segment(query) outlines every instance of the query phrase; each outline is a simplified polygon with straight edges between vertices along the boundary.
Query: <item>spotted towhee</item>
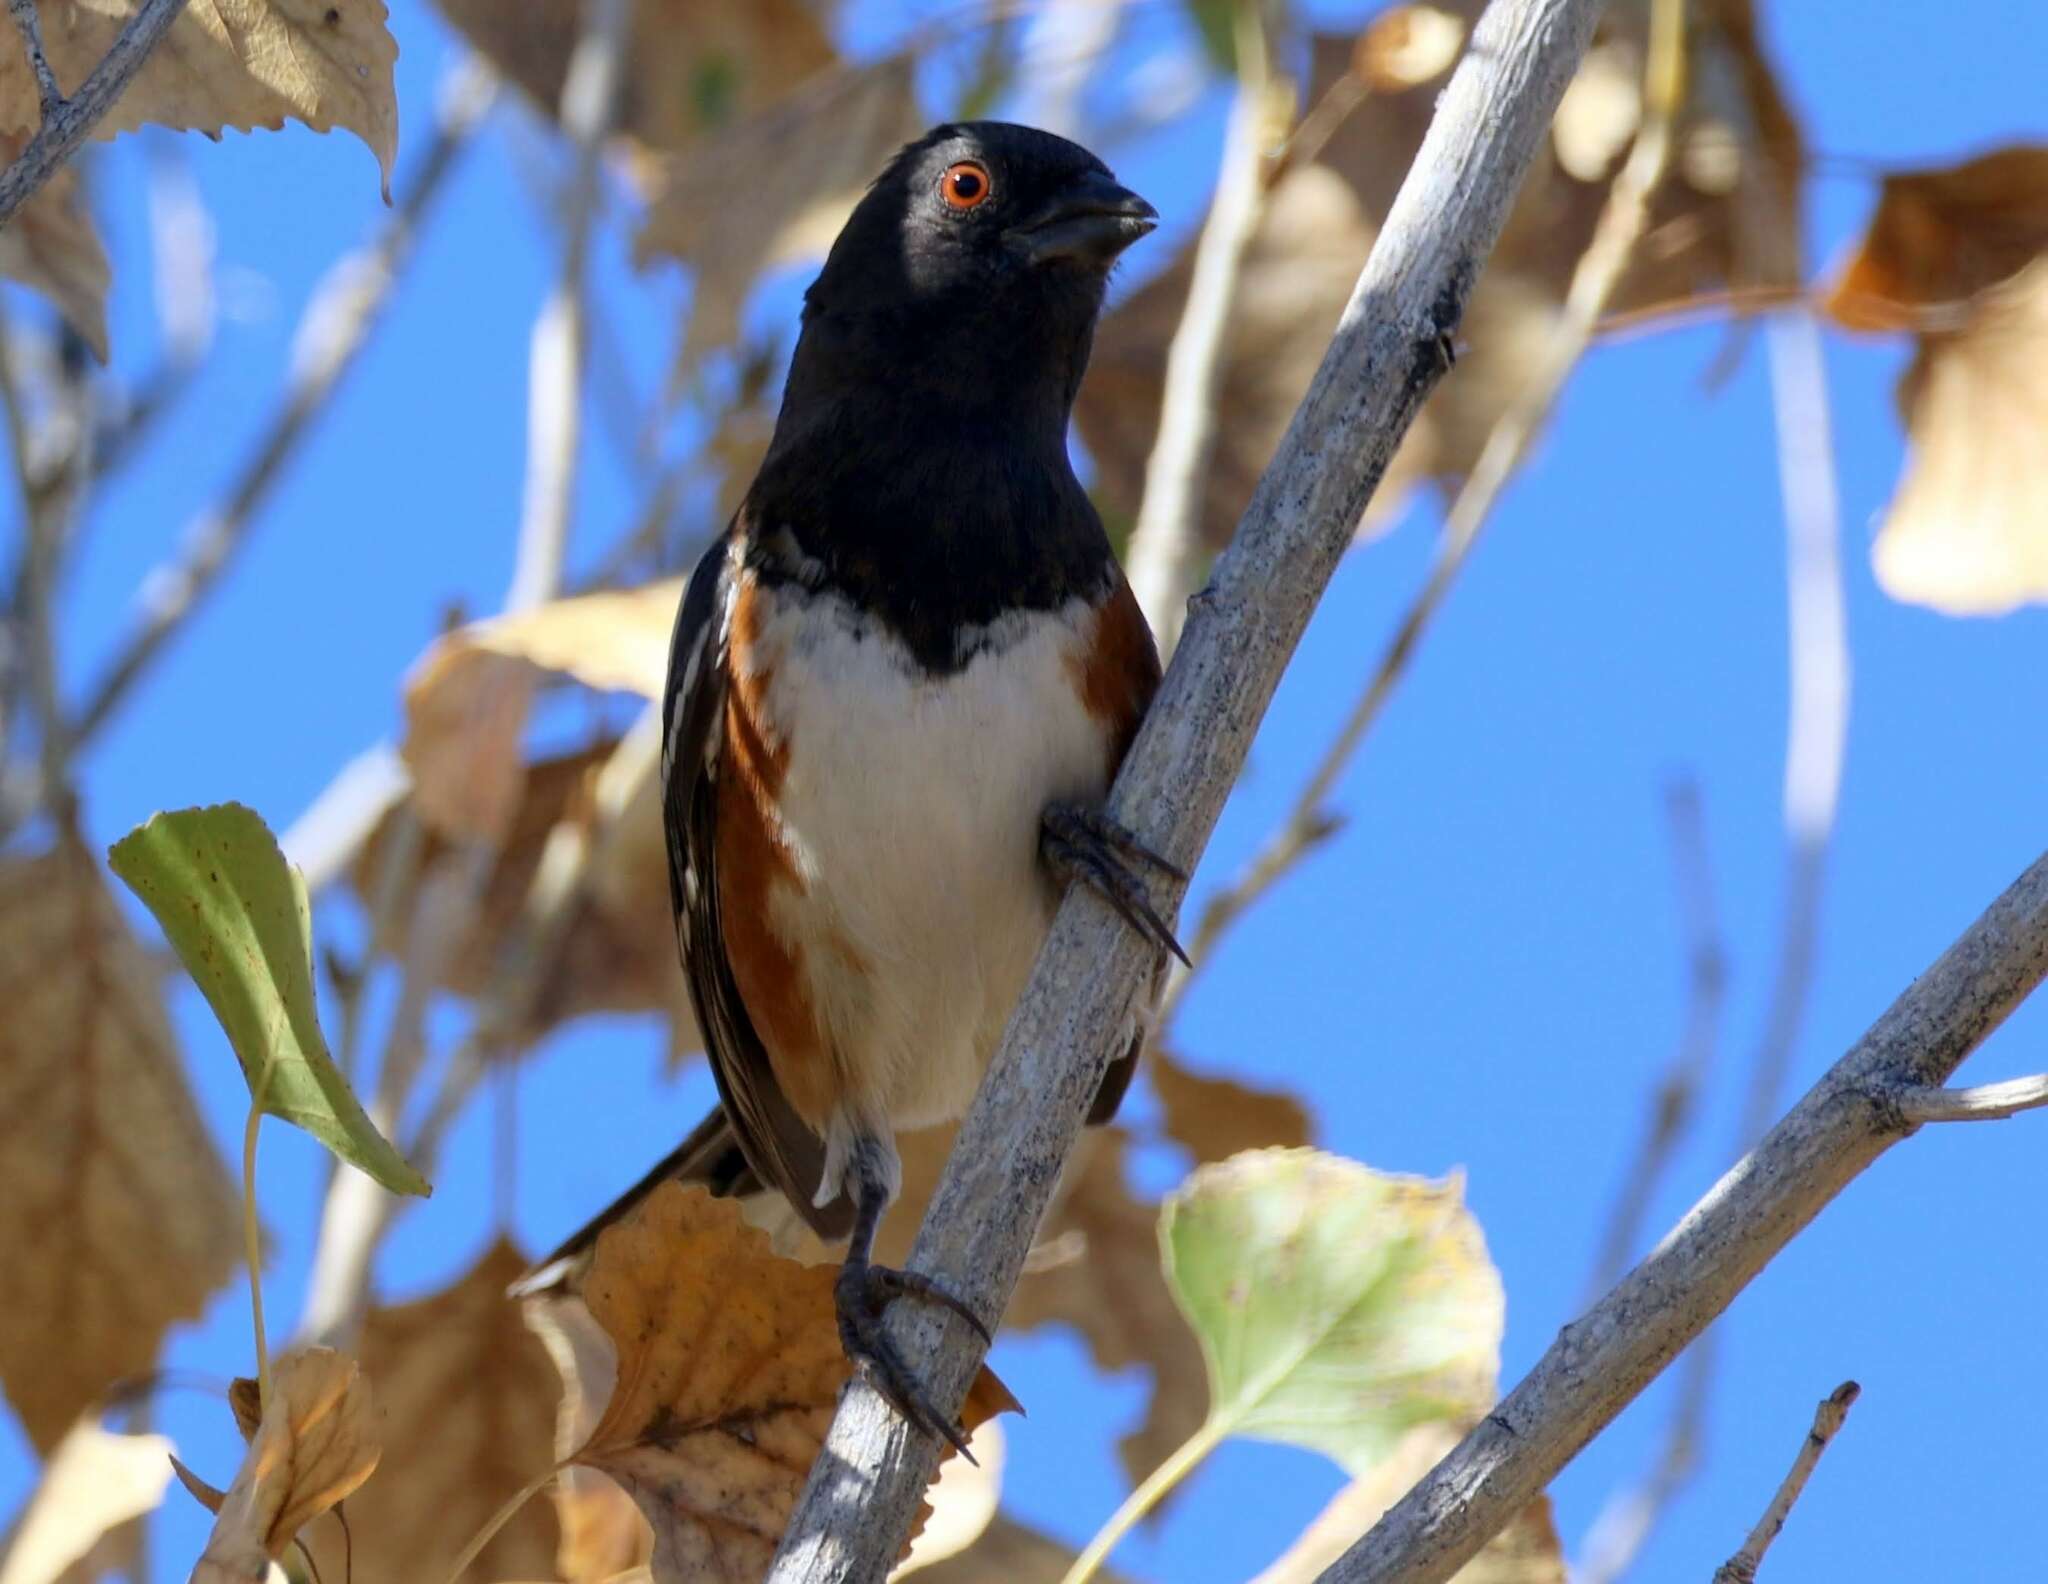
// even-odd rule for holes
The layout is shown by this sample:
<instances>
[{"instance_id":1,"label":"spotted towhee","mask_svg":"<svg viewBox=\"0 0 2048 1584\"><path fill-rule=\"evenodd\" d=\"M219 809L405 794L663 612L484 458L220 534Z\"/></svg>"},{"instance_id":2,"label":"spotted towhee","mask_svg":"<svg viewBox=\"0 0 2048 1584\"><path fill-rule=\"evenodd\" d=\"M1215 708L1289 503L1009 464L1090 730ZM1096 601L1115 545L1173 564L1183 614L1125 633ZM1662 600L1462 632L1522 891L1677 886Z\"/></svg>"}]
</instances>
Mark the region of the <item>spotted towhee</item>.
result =
<instances>
[{"instance_id":1,"label":"spotted towhee","mask_svg":"<svg viewBox=\"0 0 2048 1584\"><path fill-rule=\"evenodd\" d=\"M871 1243L901 1177L894 1132L963 1115L1023 988L1067 880L1090 882L1160 948L1178 950L1136 872L1151 859L1099 807L1161 676L1153 640L1067 453L1067 425L1113 262L1157 217L1081 146L1023 126L976 122L938 127L896 157L859 203L809 291L775 435L742 506L691 576L675 628L665 703L665 815L674 904L688 981L722 1106L639 1186L538 1268L543 1278L639 1196L670 1176L706 1182L722 1193L776 1188L822 1237L851 1239L836 1292L843 1342L913 1422L959 1441L878 1327L883 1308L899 1295L938 1301L984 1324L926 1278L872 1264ZM1114 1114L1138 1056L1136 1042L1107 1072L1089 1120Z\"/></svg>"}]
</instances>

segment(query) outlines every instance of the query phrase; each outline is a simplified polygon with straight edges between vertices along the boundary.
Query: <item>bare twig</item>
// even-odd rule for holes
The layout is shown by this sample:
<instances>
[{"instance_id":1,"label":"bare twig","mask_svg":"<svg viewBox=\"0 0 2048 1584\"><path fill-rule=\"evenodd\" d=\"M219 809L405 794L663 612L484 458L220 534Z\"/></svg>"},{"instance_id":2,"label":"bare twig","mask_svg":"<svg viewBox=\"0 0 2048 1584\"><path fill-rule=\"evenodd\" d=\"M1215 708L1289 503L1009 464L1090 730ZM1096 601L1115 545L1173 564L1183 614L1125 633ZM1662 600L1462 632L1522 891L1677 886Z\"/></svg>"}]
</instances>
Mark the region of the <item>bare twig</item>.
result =
<instances>
[{"instance_id":1,"label":"bare twig","mask_svg":"<svg viewBox=\"0 0 2048 1584\"><path fill-rule=\"evenodd\" d=\"M39 766L33 774L24 778L27 801L16 809L0 809L0 833L37 808L56 816L60 824L68 827L73 810L69 765L73 743L63 712L58 677L55 603L59 558L84 472L89 468L90 434L84 419L85 399L80 385L59 374L52 384L67 417L57 425L65 438L51 467L39 469L33 457L26 399L17 382L16 358L4 316L0 316L0 408L4 408L8 450L20 493L24 549L15 597L22 652L20 662L39 729Z\"/></svg>"},{"instance_id":2,"label":"bare twig","mask_svg":"<svg viewBox=\"0 0 2048 1584\"><path fill-rule=\"evenodd\" d=\"M1750 1153L1737 1163L1626 1278L1560 1335L1535 1366L1483 1422L1329 1571L1318 1584L1435 1584L1451 1576L1694 1339L1819 1211L1912 1127L1900 1110L1901 1099L1946 1079L2048 974L2048 854L2020 876L1892 1006Z\"/></svg>"},{"instance_id":3,"label":"bare twig","mask_svg":"<svg viewBox=\"0 0 2048 1584\"><path fill-rule=\"evenodd\" d=\"M1763 1556L1780 1531L1831 1440L1841 1428L1849 1410L1860 1394L1859 1384L1846 1381L1819 1404L1811 1428L1786 1477L1765 1512L1740 1549L1715 1571L1712 1584L1754 1584Z\"/></svg>"},{"instance_id":4,"label":"bare twig","mask_svg":"<svg viewBox=\"0 0 2048 1584\"><path fill-rule=\"evenodd\" d=\"M1223 346L1243 260L1263 203L1262 163L1270 129L1273 94L1264 29L1257 0L1241 0L1236 9L1238 81L1211 206L1196 247L1187 300L1167 353L1159 429L1148 460L1141 507L1130 539L1127 563L1131 585L1164 654L1169 658L1186 616L1186 601L1199 582L1207 552L1201 536L1202 505L1214 447Z\"/></svg>"},{"instance_id":5,"label":"bare twig","mask_svg":"<svg viewBox=\"0 0 2048 1584\"><path fill-rule=\"evenodd\" d=\"M1826 857L1836 814L1847 728L1850 672L1839 548L1838 505L1823 354L1816 321L1808 314L1785 314L1772 320L1767 340L1788 538L1789 710L1784 795L1786 890L1777 964L1742 1121L1742 1146L1752 1145L1778 1107L1811 987Z\"/></svg>"},{"instance_id":6,"label":"bare twig","mask_svg":"<svg viewBox=\"0 0 2048 1584\"><path fill-rule=\"evenodd\" d=\"M1193 968L1176 969L1160 1019L1169 1020L1221 935L1339 826L1328 802L1343 772L1406 671L1414 651L1478 540L1502 491L1591 339L1602 311L1645 229L1649 203L1670 159L1672 127L1684 93L1683 0L1655 0L1646 70L1644 123L1610 191L1591 241L1575 267L1565 303L1536 370L1495 424L1448 512L1432 571L1377 662L1366 687L1297 799L1289 816L1234 882L1209 900L1189 946Z\"/></svg>"},{"instance_id":7,"label":"bare twig","mask_svg":"<svg viewBox=\"0 0 2048 1584\"><path fill-rule=\"evenodd\" d=\"M1194 600L1180 646L1111 793L1110 811L1154 851L1190 868L1213 827L1280 676L1401 436L1445 367L1444 346L1599 15L1599 0L1493 0L1450 84L1309 390L1206 589ZM1070 890L954 1148L908 1263L990 1318L1004 1309L1052 1189L1112 1050L1127 1033L1153 966L1151 950L1090 892ZM773 1584L878 1578L888 1571L936 1464L937 1441L912 1431L864 1380L850 1385L769 1574ZM895 1348L917 1361L935 1403L955 1408L983 1357L979 1336L937 1306L895 1305L885 1324ZM1179 891L1162 883L1154 897L1172 910Z\"/></svg>"},{"instance_id":8,"label":"bare twig","mask_svg":"<svg viewBox=\"0 0 2048 1584\"><path fill-rule=\"evenodd\" d=\"M1681 918L1685 934L1688 995L1682 1035L1669 1067L1656 1086L1637 1153L1616 1196L1589 1285L1586 1302L1611 1285L1626 1268L1640 1240L1640 1230L1661 1181L1690 1122L1716 1050L1727 976L1726 955L1719 933L1698 785L1688 778L1671 786L1666 797Z\"/></svg>"},{"instance_id":9,"label":"bare twig","mask_svg":"<svg viewBox=\"0 0 2048 1584\"><path fill-rule=\"evenodd\" d=\"M625 0L596 0L587 8L582 35L570 62L561 101L561 120L575 147L575 162L564 207L563 260L559 278L534 325L530 361L527 469L519 555L505 607L508 611L532 608L555 595L567 544L581 428L581 406L587 350L587 264L590 236L599 201L602 142L615 121L630 7Z\"/></svg>"},{"instance_id":10,"label":"bare twig","mask_svg":"<svg viewBox=\"0 0 2048 1584\"><path fill-rule=\"evenodd\" d=\"M0 226L4 226L25 201L43 186L112 106L183 9L186 0L148 0L124 28L106 55L70 99L53 98L57 86L43 53L31 0L8 0L28 49L42 99L43 123L15 161L0 173Z\"/></svg>"},{"instance_id":11,"label":"bare twig","mask_svg":"<svg viewBox=\"0 0 2048 1584\"><path fill-rule=\"evenodd\" d=\"M1902 1115L1910 1125L1964 1121L2003 1120L2026 1110L2048 1106L2048 1075L2037 1075L1959 1089L1932 1087L1902 1093L1898 1101Z\"/></svg>"},{"instance_id":12,"label":"bare twig","mask_svg":"<svg viewBox=\"0 0 2048 1584\"><path fill-rule=\"evenodd\" d=\"M419 226L489 104L495 85L473 68L464 72L444 95L442 115L434 139L376 240L362 252L340 261L307 306L295 338L296 362L282 405L251 453L225 499L195 522L180 557L147 577L141 621L96 680L74 727L74 739L84 742L103 725L152 661L201 604L244 541L285 468L365 343L392 293Z\"/></svg>"},{"instance_id":13,"label":"bare twig","mask_svg":"<svg viewBox=\"0 0 2048 1584\"><path fill-rule=\"evenodd\" d=\"M46 124L63 107L63 97L45 51L35 0L8 0L8 6L24 44L31 69L37 84L42 118Z\"/></svg>"}]
</instances>

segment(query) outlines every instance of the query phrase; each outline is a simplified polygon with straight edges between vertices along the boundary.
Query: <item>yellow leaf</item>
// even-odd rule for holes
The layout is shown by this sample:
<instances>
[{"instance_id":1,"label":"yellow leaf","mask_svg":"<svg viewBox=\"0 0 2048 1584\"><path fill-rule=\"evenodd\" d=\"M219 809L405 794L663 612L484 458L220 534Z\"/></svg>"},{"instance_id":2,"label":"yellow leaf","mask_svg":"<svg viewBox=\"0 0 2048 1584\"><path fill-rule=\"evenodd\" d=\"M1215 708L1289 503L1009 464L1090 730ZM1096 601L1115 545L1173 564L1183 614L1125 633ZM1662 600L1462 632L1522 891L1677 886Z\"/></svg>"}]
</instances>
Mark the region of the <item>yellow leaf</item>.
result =
<instances>
[{"instance_id":1,"label":"yellow leaf","mask_svg":"<svg viewBox=\"0 0 2048 1584\"><path fill-rule=\"evenodd\" d=\"M647 220L634 245L638 262L659 254L677 258L694 270L691 310L682 359L685 366L704 351L729 345L739 337L741 308L763 269L823 255L854 205L887 160L925 129L915 90L914 62L905 54L823 75L771 110L739 121L690 150L665 160L657 170Z\"/></svg>"},{"instance_id":2,"label":"yellow leaf","mask_svg":"<svg viewBox=\"0 0 2048 1584\"><path fill-rule=\"evenodd\" d=\"M273 1372L271 1399L232 1485L225 1493L206 1547L191 1575L192 1584L263 1584L270 1562L282 1556L303 1527L360 1487L377 1467L381 1447L374 1427L370 1388L353 1359L329 1349L311 1347L280 1357Z\"/></svg>"},{"instance_id":3,"label":"yellow leaf","mask_svg":"<svg viewBox=\"0 0 2048 1584\"><path fill-rule=\"evenodd\" d=\"M379 1436L386 1449L376 1478L348 1503L350 1541L345 1544L336 1526L322 1526L309 1537L321 1577L328 1580L355 1579L441 1583L462 1547L511 1495L552 1464L557 1385L547 1354L504 1291L528 1263L516 1248L500 1240L452 1285L415 1302L370 1311L356 1350L364 1376L376 1382ZM545 1576L554 1565L557 1526L545 1503L530 1501L496 1534L464 1577L480 1581Z\"/></svg>"},{"instance_id":4,"label":"yellow leaf","mask_svg":"<svg viewBox=\"0 0 2048 1584\"><path fill-rule=\"evenodd\" d=\"M90 855L68 842L40 856L0 860L0 1130L6 1192L0 1192L0 1263L9 1272L8 1322L0 1327L0 1379L32 1442L47 1452L113 1381L150 1368L169 1324L194 1317L238 1264L241 1246L237 1197L189 1093L160 996L160 974L133 939Z\"/></svg>"},{"instance_id":5,"label":"yellow leaf","mask_svg":"<svg viewBox=\"0 0 2048 1584\"><path fill-rule=\"evenodd\" d=\"M457 837L502 836L516 816L521 780L521 744L533 689L546 677L568 678L600 692L624 691L658 700L665 684L668 647L682 585L678 579L627 591L610 591L574 597L469 625L433 643L416 663L403 686L407 726L403 752L415 778L415 809L432 828Z\"/></svg>"},{"instance_id":6,"label":"yellow leaf","mask_svg":"<svg viewBox=\"0 0 2048 1584\"><path fill-rule=\"evenodd\" d=\"M60 169L0 230L0 274L23 283L47 297L102 363L108 356L106 301L111 278L110 264L91 217L80 202L76 173L68 167ZM0 164L10 164L29 140L27 134L0 134Z\"/></svg>"},{"instance_id":7,"label":"yellow leaf","mask_svg":"<svg viewBox=\"0 0 2048 1584\"><path fill-rule=\"evenodd\" d=\"M1876 578L1891 596L1956 615L1998 614L2048 597L2048 457L2038 441L2048 424L2048 146L2016 146L1948 168L1890 176L1867 232L1829 290L1823 306L1836 321L1855 331L1916 331L1918 350L1897 391L1909 439L1910 458L1872 550Z\"/></svg>"},{"instance_id":8,"label":"yellow leaf","mask_svg":"<svg viewBox=\"0 0 2048 1584\"><path fill-rule=\"evenodd\" d=\"M149 124L216 134L225 129L279 129L289 116L322 133L341 126L360 135L379 160L386 198L397 144L397 108L392 77L398 51L382 0L210 0L186 7L94 133L105 138ZM140 0L68 0L38 6L48 58L64 93L75 92L140 8ZM33 133L40 121L36 86L18 38L0 49L0 131Z\"/></svg>"},{"instance_id":9,"label":"yellow leaf","mask_svg":"<svg viewBox=\"0 0 2048 1584\"><path fill-rule=\"evenodd\" d=\"M76 1423L51 1456L0 1560L0 1584L56 1584L111 1531L157 1507L171 1475L172 1442L161 1434L129 1435L110 1433L90 1418Z\"/></svg>"},{"instance_id":10,"label":"yellow leaf","mask_svg":"<svg viewBox=\"0 0 2048 1584\"><path fill-rule=\"evenodd\" d=\"M618 1379L608 1406L575 1460L607 1473L633 1495L654 1528L653 1577L661 1584L686 1579L753 1583L765 1571L823 1440L850 1369L839 1339L833 1296L835 1271L774 1257L765 1234L747 1225L736 1205L670 1182L601 1236L581 1296L618 1351ZM1015 1402L985 1368L962 1411L969 1431Z\"/></svg>"}]
</instances>

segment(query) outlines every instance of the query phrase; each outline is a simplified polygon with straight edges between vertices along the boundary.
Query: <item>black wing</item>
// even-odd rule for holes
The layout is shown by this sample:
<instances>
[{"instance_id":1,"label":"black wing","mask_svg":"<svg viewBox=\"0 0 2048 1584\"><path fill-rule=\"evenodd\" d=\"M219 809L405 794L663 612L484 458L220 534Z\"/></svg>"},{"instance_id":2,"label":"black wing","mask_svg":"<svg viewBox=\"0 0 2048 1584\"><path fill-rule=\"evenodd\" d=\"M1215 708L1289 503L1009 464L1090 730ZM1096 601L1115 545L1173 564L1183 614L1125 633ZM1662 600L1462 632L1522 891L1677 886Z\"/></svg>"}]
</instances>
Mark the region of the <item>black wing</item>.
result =
<instances>
[{"instance_id":1,"label":"black wing","mask_svg":"<svg viewBox=\"0 0 2048 1584\"><path fill-rule=\"evenodd\" d=\"M747 1162L762 1181L779 1189L821 1237L844 1237L851 1227L852 1207L842 1194L823 1209L812 1205L824 1170L824 1143L796 1114L779 1088L766 1052L746 1011L725 953L716 870L716 794L728 674L728 622L734 529L710 546L687 584L672 642L664 704L664 817L673 903L686 979L721 1100Z\"/></svg>"}]
</instances>

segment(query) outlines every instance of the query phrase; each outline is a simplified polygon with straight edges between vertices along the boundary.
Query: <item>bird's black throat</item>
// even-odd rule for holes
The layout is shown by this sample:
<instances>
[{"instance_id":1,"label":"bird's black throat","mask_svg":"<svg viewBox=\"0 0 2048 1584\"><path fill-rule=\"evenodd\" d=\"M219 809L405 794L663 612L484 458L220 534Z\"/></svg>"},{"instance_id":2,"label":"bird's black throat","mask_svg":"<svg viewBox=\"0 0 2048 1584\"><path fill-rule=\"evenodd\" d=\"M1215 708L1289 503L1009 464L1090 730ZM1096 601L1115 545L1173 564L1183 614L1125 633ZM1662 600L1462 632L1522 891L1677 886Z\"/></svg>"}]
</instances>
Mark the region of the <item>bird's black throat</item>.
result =
<instances>
[{"instance_id":1,"label":"bird's black throat","mask_svg":"<svg viewBox=\"0 0 2048 1584\"><path fill-rule=\"evenodd\" d=\"M918 315L872 312L854 318L812 305L793 364L774 441L746 501L750 569L769 582L798 581L836 593L895 633L921 667L941 675L959 670L975 657L974 632L1013 612L1048 611L1103 589L1114 563L1098 514L1072 471L1066 449L1067 420L1091 339L1099 286L1085 301L1025 324L991 314L992 304L924 303Z\"/></svg>"}]
</instances>

